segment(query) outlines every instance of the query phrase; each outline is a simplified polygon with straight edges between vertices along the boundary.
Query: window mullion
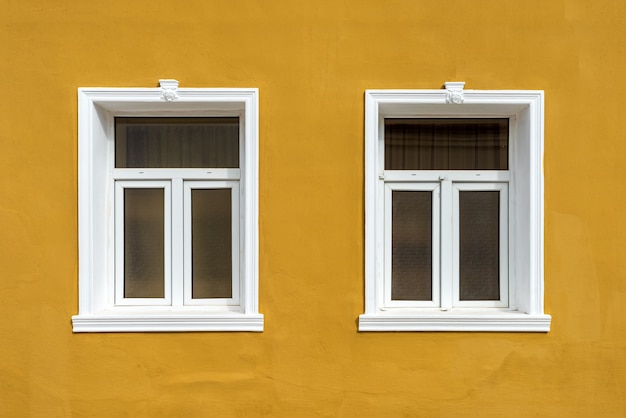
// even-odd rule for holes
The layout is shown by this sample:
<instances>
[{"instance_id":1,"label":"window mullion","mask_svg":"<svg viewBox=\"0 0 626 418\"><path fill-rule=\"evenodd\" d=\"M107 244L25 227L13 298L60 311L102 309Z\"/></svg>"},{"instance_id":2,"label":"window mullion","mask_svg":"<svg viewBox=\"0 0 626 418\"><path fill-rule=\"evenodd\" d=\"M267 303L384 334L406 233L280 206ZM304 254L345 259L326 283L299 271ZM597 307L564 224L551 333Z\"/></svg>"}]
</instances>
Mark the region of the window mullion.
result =
<instances>
[{"instance_id":1,"label":"window mullion","mask_svg":"<svg viewBox=\"0 0 626 418\"><path fill-rule=\"evenodd\" d=\"M453 299L453 287L452 283L453 277L453 241L452 237L453 233L453 219L454 215L453 211L452 202L453 194L452 181L444 177L441 181L441 190L440 207L441 211L440 256L440 286L441 310L447 310L452 307Z\"/></svg>"},{"instance_id":2,"label":"window mullion","mask_svg":"<svg viewBox=\"0 0 626 418\"><path fill-rule=\"evenodd\" d=\"M183 221L184 217L183 198L183 180L180 178L173 178L171 187L172 193L171 223L172 249L172 306L183 306L183 275L184 251L183 247L184 239L184 234Z\"/></svg>"},{"instance_id":3,"label":"window mullion","mask_svg":"<svg viewBox=\"0 0 626 418\"><path fill-rule=\"evenodd\" d=\"M460 234L460 205L459 186L463 183L455 183L452 192L452 196L451 205L453 214L452 223L452 241L453 243L451 263L452 267L452 275L451 279L452 287L452 302L455 307L460 307L460 294L461 268L460 253L461 249Z\"/></svg>"}]
</instances>

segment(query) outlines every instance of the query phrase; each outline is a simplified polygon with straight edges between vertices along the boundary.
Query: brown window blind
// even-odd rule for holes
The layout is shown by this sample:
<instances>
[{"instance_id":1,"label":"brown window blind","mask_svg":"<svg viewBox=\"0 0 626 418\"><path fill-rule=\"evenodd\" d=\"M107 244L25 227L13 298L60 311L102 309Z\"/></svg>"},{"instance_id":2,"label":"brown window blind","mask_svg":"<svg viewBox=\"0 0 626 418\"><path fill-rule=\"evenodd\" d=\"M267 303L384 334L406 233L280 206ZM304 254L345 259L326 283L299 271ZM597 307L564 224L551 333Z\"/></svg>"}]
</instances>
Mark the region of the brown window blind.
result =
<instances>
[{"instance_id":1,"label":"brown window blind","mask_svg":"<svg viewBox=\"0 0 626 418\"><path fill-rule=\"evenodd\" d=\"M117 117L115 121L115 167L120 168L239 168L239 121L237 117L221 118L208 117L198 118L179 118L163 117L153 118Z\"/></svg>"},{"instance_id":2,"label":"brown window blind","mask_svg":"<svg viewBox=\"0 0 626 418\"><path fill-rule=\"evenodd\" d=\"M491 119L465 118L461 119L385 119L385 170L508 170L509 120L505 118Z\"/></svg>"}]
</instances>

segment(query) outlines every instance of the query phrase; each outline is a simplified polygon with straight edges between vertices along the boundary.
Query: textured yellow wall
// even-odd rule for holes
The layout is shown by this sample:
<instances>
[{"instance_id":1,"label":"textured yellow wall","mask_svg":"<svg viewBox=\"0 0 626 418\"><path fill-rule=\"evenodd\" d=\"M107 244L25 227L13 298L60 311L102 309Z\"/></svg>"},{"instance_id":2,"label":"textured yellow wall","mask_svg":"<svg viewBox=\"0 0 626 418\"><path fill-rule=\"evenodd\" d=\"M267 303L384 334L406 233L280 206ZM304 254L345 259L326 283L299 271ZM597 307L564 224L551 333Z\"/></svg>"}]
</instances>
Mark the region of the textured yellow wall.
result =
<instances>
[{"instance_id":1,"label":"textured yellow wall","mask_svg":"<svg viewBox=\"0 0 626 418\"><path fill-rule=\"evenodd\" d=\"M626 193L626 142L623 126L626 91L623 72L626 67L626 3L619 0L427 1L374 0L258 1L231 0L145 1L1 0L0 25L0 417L375 417L626 416L626 323L622 306L626 298ZM256 87L260 88L260 308L266 319L265 333L105 334L72 334L70 317L77 312L77 88L91 86L156 87L158 78L177 78L183 87ZM464 333L357 333L356 319L363 310L363 91L369 88L439 88L444 81L462 81L471 89L545 89L546 98L545 163L546 193L545 275L546 312L554 316L549 334Z\"/></svg>"}]
</instances>

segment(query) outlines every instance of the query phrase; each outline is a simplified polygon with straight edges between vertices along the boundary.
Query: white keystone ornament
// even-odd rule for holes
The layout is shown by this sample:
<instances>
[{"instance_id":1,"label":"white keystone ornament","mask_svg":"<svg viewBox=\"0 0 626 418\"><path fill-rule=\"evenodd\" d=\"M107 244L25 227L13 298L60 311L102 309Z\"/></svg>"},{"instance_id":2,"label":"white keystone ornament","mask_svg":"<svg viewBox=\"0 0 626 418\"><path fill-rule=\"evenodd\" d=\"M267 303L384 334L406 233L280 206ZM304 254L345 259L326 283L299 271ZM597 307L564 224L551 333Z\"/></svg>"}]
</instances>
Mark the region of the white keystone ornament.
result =
<instances>
[{"instance_id":1,"label":"white keystone ornament","mask_svg":"<svg viewBox=\"0 0 626 418\"><path fill-rule=\"evenodd\" d=\"M445 82L445 88L447 91L446 99L446 103L460 104L464 102L464 96L463 89L466 82Z\"/></svg>"}]
</instances>

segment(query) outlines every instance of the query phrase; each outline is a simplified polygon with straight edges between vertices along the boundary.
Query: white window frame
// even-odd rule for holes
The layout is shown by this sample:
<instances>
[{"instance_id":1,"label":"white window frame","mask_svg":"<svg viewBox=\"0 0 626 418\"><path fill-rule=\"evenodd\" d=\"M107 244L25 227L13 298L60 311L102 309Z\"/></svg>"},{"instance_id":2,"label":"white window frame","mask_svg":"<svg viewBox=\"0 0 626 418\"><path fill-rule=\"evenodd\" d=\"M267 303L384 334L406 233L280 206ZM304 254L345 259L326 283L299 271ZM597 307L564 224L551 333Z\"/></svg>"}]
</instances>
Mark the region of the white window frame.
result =
<instances>
[{"instance_id":1,"label":"white window frame","mask_svg":"<svg viewBox=\"0 0 626 418\"><path fill-rule=\"evenodd\" d=\"M480 308L516 308L509 305L509 300L514 298L509 294L508 231L508 183L500 182L484 182L478 183L452 182L452 202L451 206L453 214L452 219L452 241L448 246L452 251L452 259L450 263L452 268L452 301L448 309L457 307ZM499 271L499 280L500 298L496 300L461 301L460 296L460 246L453 243L460 243L459 191L499 191L499 252L500 256Z\"/></svg>"},{"instance_id":2,"label":"white window frame","mask_svg":"<svg viewBox=\"0 0 626 418\"><path fill-rule=\"evenodd\" d=\"M464 83L446 83L446 90L366 90L365 95L365 312L359 316L359 331L472 331L549 332L552 317L543 312L544 267L543 262L543 151L544 91L519 91L462 90ZM448 294L449 302L434 299L434 306L389 300L388 256L386 252L390 219L385 218L385 195L391 188L400 187L417 190L416 183L406 186L394 185L417 180L441 185L440 191L453 195L453 207L441 208L441 217L448 210L454 210L459 188L480 188L503 182L506 202L500 209L508 212L508 226L501 228L501 237L507 238L503 244L508 247L507 263L508 279L506 292L497 303L459 302L453 283L441 283L442 298ZM510 122L509 149L509 171L480 171L481 181L476 183L475 171L470 174L459 171L419 171L385 172L383 163L384 147L384 118L508 118ZM441 275L458 278L458 269L454 271L454 262L440 262ZM442 227L441 235L453 236L453 225ZM450 249L450 256L454 257L454 250Z\"/></svg>"},{"instance_id":3,"label":"white window frame","mask_svg":"<svg viewBox=\"0 0 626 418\"><path fill-rule=\"evenodd\" d=\"M129 181L123 180L114 182L115 191L114 200L115 219L120 220L125 219L124 214L125 202L124 193L125 189L138 188L144 189L150 188L163 190L164 210L164 293L164 298L125 298L124 293L125 262L114 262L115 273L114 286L114 305L123 306L167 306L172 305L172 295L173 291L172 274L172 209L171 182L155 180L139 181ZM119 221L114 223L114 242L115 260L124 260L125 246L125 222Z\"/></svg>"},{"instance_id":4,"label":"white window frame","mask_svg":"<svg viewBox=\"0 0 626 418\"><path fill-rule=\"evenodd\" d=\"M384 272L383 276L384 288L384 297L383 306L393 308L435 308L439 306L440 294L440 288L436 280L440 275L440 256L441 232L438 226L440 223L440 200L436 196L440 194L440 183L436 182L421 182L417 183L409 182L386 182L384 185L385 190L384 203L384 226L381 232L384 234ZM431 300L426 301L392 300L392 281L391 279L392 269L392 196L393 191L417 191L431 192L432 196L432 265L432 294Z\"/></svg>"},{"instance_id":5,"label":"white window frame","mask_svg":"<svg viewBox=\"0 0 626 418\"><path fill-rule=\"evenodd\" d=\"M231 213L235 214L239 213L239 181L230 181L185 181L183 186L184 190L184 256L183 264L184 266L184 282L183 297L184 305L208 305L237 308L239 306L240 272L240 263L239 246L240 240L239 221L234 215L231 220L232 238L231 246L232 262L232 298L192 298L192 204L191 191L195 189L231 189Z\"/></svg>"},{"instance_id":6,"label":"white window frame","mask_svg":"<svg viewBox=\"0 0 626 418\"><path fill-rule=\"evenodd\" d=\"M254 331L263 332L264 319L258 308L258 88L178 88L165 79L160 88L79 88L78 93L78 131L79 313L72 317L73 332ZM193 187L229 188L233 189L233 224L241 230L234 229L233 258L240 260L234 271L239 277L235 279L232 299L221 299L203 304L170 303L167 299L184 301L182 286L172 286L171 294L166 293L166 306L145 300L130 306L115 297L115 210L119 210L119 202L115 203L115 189L126 187L163 187L163 171L170 171L166 177L172 179L172 187L166 191L166 201L171 193L184 194L186 189ZM154 169L120 170L114 168L114 121L119 117L238 117L240 125L240 169ZM185 228L183 218L184 204L172 204L173 230ZM184 240L172 238L172 256L178 264L184 263Z\"/></svg>"}]
</instances>

